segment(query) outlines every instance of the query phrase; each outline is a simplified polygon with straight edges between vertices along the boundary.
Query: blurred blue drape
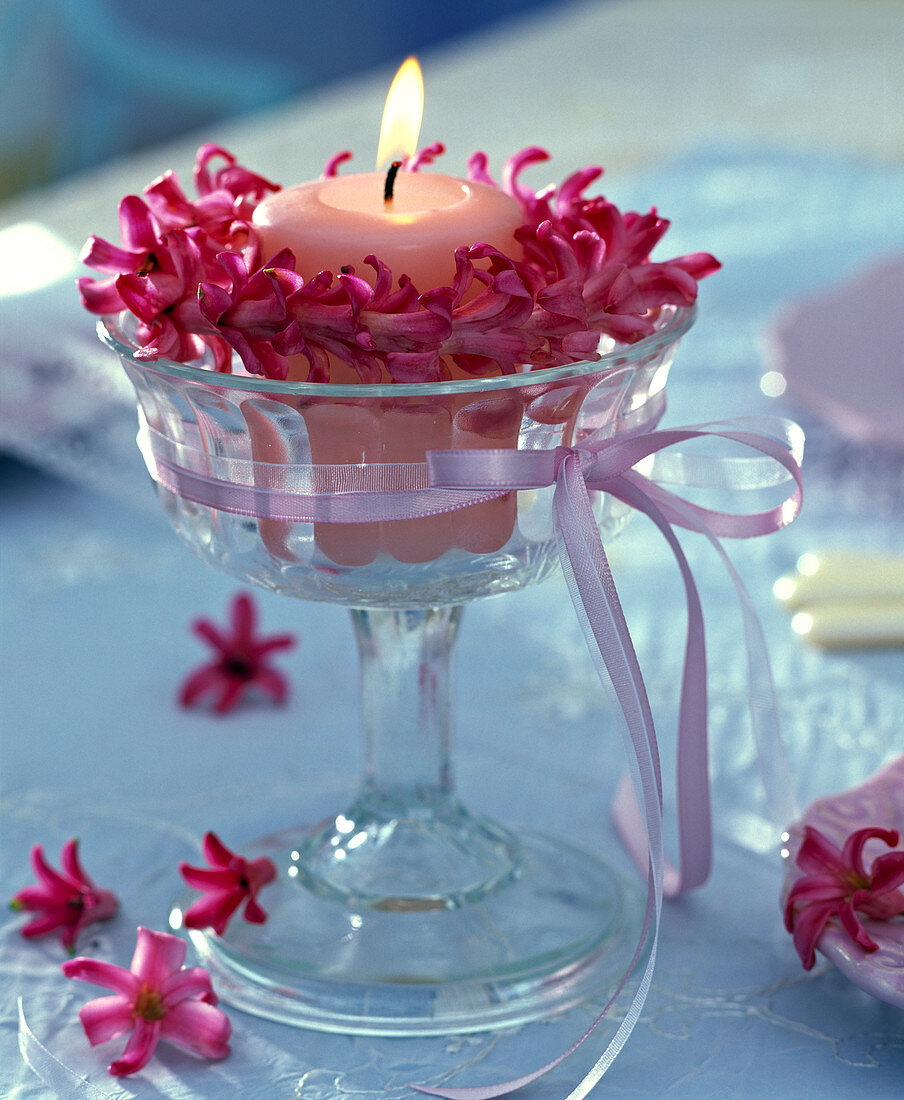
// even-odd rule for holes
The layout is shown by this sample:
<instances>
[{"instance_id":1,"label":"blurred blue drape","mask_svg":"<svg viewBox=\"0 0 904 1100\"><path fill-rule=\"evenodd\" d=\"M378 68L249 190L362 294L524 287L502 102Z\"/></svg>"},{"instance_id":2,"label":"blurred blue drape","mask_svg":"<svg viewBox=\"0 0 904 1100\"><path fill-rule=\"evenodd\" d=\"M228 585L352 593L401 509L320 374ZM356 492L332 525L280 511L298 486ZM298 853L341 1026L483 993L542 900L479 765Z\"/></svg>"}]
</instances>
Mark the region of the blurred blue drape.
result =
<instances>
[{"instance_id":1,"label":"blurred blue drape","mask_svg":"<svg viewBox=\"0 0 904 1100\"><path fill-rule=\"evenodd\" d=\"M216 119L247 113L478 29L563 0L488 0L451 4L415 0L133 0L0 0L0 198L102 162L116 155L190 131Z\"/></svg>"}]
</instances>

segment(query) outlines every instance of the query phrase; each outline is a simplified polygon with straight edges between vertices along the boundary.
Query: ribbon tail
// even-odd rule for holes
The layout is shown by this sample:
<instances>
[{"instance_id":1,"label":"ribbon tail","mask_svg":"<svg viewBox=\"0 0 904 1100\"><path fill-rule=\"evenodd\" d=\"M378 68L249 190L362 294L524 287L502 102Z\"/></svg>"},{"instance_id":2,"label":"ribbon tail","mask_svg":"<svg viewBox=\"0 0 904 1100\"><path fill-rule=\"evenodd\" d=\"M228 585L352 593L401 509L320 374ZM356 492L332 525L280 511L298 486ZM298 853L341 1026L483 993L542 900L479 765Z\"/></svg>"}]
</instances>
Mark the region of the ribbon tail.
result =
<instances>
[{"instance_id":1,"label":"ribbon tail","mask_svg":"<svg viewBox=\"0 0 904 1100\"><path fill-rule=\"evenodd\" d=\"M572 1055L598 1028L621 993L649 944L649 955L640 981L623 1020L597 1061L566 1100L584 1100L613 1063L635 1027L649 991L655 967L663 893L663 862L661 780L657 743L650 708L639 667L598 530L578 460L572 454L562 462L557 479L554 502L557 540L563 571L598 675L605 685L607 678L614 690L621 709L631 774L635 783L643 833L647 840L647 893L645 914L635 951L615 993L585 1033L562 1055L530 1074L497 1085L456 1088L436 1088L414 1085L418 1092L451 1100L491 1100L511 1093L543 1077Z\"/></svg>"},{"instance_id":2,"label":"ribbon tail","mask_svg":"<svg viewBox=\"0 0 904 1100\"><path fill-rule=\"evenodd\" d=\"M127 1094L119 1090L111 1093L107 1087L99 1088L94 1086L59 1059L37 1038L26 1016L23 998L18 997L18 1040L20 1053L24 1061L48 1088L52 1095L70 1097L79 1100L108 1100L112 1097L123 1097Z\"/></svg>"},{"instance_id":3,"label":"ribbon tail","mask_svg":"<svg viewBox=\"0 0 904 1100\"><path fill-rule=\"evenodd\" d=\"M655 499L668 519L705 536L718 554L733 585L741 613L747 662L748 707L759 769L767 803L767 815L779 830L799 816L799 809L780 725L774 682L764 631L747 588L721 543L700 510L678 496L646 482L639 474L625 474L625 481L642 486L641 492L649 499Z\"/></svg>"},{"instance_id":4,"label":"ribbon tail","mask_svg":"<svg viewBox=\"0 0 904 1100\"><path fill-rule=\"evenodd\" d=\"M764 632L749 594L721 546L717 543L720 553L724 556L729 573L735 583L742 615L747 650L750 718L756 747L758 765L766 797L768 815L777 828L782 829L790 822L799 819L800 813L779 720L774 683Z\"/></svg>"},{"instance_id":5,"label":"ribbon tail","mask_svg":"<svg viewBox=\"0 0 904 1100\"><path fill-rule=\"evenodd\" d=\"M564 459L557 480L554 501L557 540L563 572L597 673L605 687L607 676L617 698L623 719L622 726L640 827L639 834L646 839L647 902L644 922L636 950L619 989L634 969L652 932L650 953L639 984L624 1019L603 1053L566 1100L583 1100L611 1066L638 1021L650 987L657 954L659 926L664 890L664 855L662 831L662 781L657 739L650 707L640 668L596 523L584 477L576 456ZM595 1030L609 1009L608 1005L580 1042Z\"/></svg>"},{"instance_id":6,"label":"ribbon tail","mask_svg":"<svg viewBox=\"0 0 904 1100\"><path fill-rule=\"evenodd\" d=\"M698 590L685 555L668 519L638 484L628 477L609 479L606 485L608 491L636 510L645 513L656 525L668 543L679 567L685 589L687 616L684 664L679 709L676 764L679 870L665 862L664 896L671 898L702 885L709 876L712 860L712 833L707 731L708 723L707 672L704 619ZM633 786L622 780L612 806L613 819L622 842L642 872L645 866L646 854L640 847L640 814L632 796Z\"/></svg>"},{"instance_id":7,"label":"ribbon tail","mask_svg":"<svg viewBox=\"0 0 904 1100\"><path fill-rule=\"evenodd\" d=\"M504 1083L487 1086L435 1087L413 1084L409 1086L418 1092L448 1100L491 1100L508 1095L537 1081L567 1060L593 1034L621 993L636 964L653 922L654 904L652 888L648 893L647 906L638 948L622 980L602 1011L580 1038L565 1051L547 1064L532 1072ZM626 1032L617 1047L613 1046L618 1036L614 1037L603 1057L566 1100L583 1100L599 1080L618 1054L636 1023L646 997L655 966L656 944L654 939L649 960L642 981L631 1007L619 1030ZM605 1068L593 1076L595 1070L605 1058Z\"/></svg>"}]
</instances>

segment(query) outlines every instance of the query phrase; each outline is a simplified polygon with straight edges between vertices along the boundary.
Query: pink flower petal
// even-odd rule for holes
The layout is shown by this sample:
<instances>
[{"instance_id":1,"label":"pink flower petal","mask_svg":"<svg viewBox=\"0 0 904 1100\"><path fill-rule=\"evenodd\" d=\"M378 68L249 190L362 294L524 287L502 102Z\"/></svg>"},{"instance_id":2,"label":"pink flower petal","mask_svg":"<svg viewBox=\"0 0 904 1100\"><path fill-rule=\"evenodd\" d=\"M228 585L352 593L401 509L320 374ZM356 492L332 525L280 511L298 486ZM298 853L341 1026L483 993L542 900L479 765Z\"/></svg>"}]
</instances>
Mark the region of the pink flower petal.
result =
<instances>
[{"instance_id":1,"label":"pink flower petal","mask_svg":"<svg viewBox=\"0 0 904 1100\"><path fill-rule=\"evenodd\" d=\"M199 283L198 294L199 307L203 316L213 325L217 324L230 307L232 303L232 296L227 290L215 284L207 282Z\"/></svg>"},{"instance_id":2,"label":"pink flower petal","mask_svg":"<svg viewBox=\"0 0 904 1100\"><path fill-rule=\"evenodd\" d=\"M60 855L61 867L65 874L72 880L86 886L92 886L93 884L81 865L78 854L78 838L71 838L63 845Z\"/></svg>"},{"instance_id":3,"label":"pink flower petal","mask_svg":"<svg viewBox=\"0 0 904 1100\"><path fill-rule=\"evenodd\" d=\"M436 158L445 152L445 147L442 143L437 141L423 148L418 150L411 156L407 158L404 164L404 170L410 172L416 172L423 166L433 163Z\"/></svg>"},{"instance_id":4,"label":"pink flower petal","mask_svg":"<svg viewBox=\"0 0 904 1100\"><path fill-rule=\"evenodd\" d=\"M810 826L805 826L804 837L797 856L797 865L809 874L823 872L842 877L846 875L847 869L840 850L834 845L818 830Z\"/></svg>"},{"instance_id":5,"label":"pink flower petal","mask_svg":"<svg viewBox=\"0 0 904 1100\"><path fill-rule=\"evenodd\" d=\"M97 282L89 277L81 277L76 281L83 306L90 312L97 314L113 314L117 313L126 307L116 287L116 280L119 276L113 276L109 279Z\"/></svg>"},{"instance_id":6,"label":"pink flower petal","mask_svg":"<svg viewBox=\"0 0 904 1100\"><path fill-rule=\"evenodd\" d=\"M284 676L276 670L268 667L261 667L254 678L254 686L266 694L277 704L284 704L288 697L288 684Z\"/></svg>"},{"instance_id":7,"label":"pink flower petal","mask_svg":"<svg viewBox=\"0 0 904 1100\"><path fill-rule=\"evenodd\" d=\"M205 619L198 619L192 625L192 630L200 637L214 647L224 653L229 652L232 644L229 636L223 633L211 622Z\"/></svg>"},{"instance_id":8,"label":"pink flower petal","mask_svg":"<svg viewBox=\"0 0 904 1100\"><path fill-rule=\"evenodd\" d=\"M228 867L233 857L232 853L214 832L208 831L203 839L202 848L204 856L212 865L224 867Z\"/></svg>"},{"instance_id":9,"label":"pink flower petal","mask_svg":"<svg viewBox=\"0 0 904 1100\"><path fill-rule=\"evenodd\" d=\"M589 166L577 171L565 179L558 189L557 202L558 206L566 206L577 205L581 202L582 194L586 188L603 174L603 168L596 166Z\"/></svg>"},{"instance_id":10,"label":"pink flower petal","mask_svg":"<svg viewBox=\"0 0 904 1100\"><path fill-rule=\"evenodd\" d=\"M11 904L14 909L32 911L46 909L50 907L58 907L64 904L68 894L61 898L59 891L50 889L45 885L35 885L22 888L16 894Z\"/></svg>"},{"instance_id":11,"label":"pink flower petal","mask_svg":"<svg viewBox=\"0 0 904 1100\"><path fill-rule=\"evenodd\" d=\"M863 861L863 854L866 843L872 839L880 839L886 846L893 848L898 844L898 833L894 830L885 829L876 827L871 827L857 830L849 836L845 842L841 855L842 863L851 869L855 876L860 879L866 879L868 874Z\"/></svg>"},{"instance_id":12,"label":"pink flower petal","mask_svg":"<svg viewBox=\"0 0 904 1100\"><path fill-rule=\"evenodd\" d=\"M120 201L119 212L120 229L124 246L131 253L151 252L158 242L158 238L153 218L147 205L141 198L135 195L127 195Z\"/></svg>"},{"instance_id":13,"label":"pink flower petal","mask_svg":"<svg viewBox=\"0 0 904 1100\"><path fill-rule=\"evenodd\" d=\"M814 874L799 878L792 887L790 896L803 902L841 900L850 892L850 886L846 882L840 881L838 877L826 874Z\"/></svg>"},{"instance_id":14,"label":"pink flower petal","mask_svg":"<svg viewBox=\"0 0 904 1100\"><path fill-rule=\"evenodd\" d=\"M133 1025L133 1010L131 998L115 995L96 999L89 1002L80 1009L78 1015L90 1044L94 1046L115 1038L130 1031Z\"/></svg>"},{"instance_id":15,"label":"pink flower petal","mask_svg":"<svg viewBox=\"0 0 904 1100\"><path fill-rule=\"evenodd\" d=\"M202 335L202 339L213 355L215 370L222 373L229 373L232 368L232 362L233 352L231 347L225 340L218 336Z\"/></svg>"},{"instance_id":16,"label":"pink flower petal","mask_svg":"<svg viewBox=\"0 0 904 1100\"><path fill-rule=\"evenodd\" d=\"M873 860L870 870L871 882L871 889L873 893L886 893L904 885L904 850L880 855ZM901 894L901 904L904 905L904 894Z\"/></svg>"},{"instance_id":17,"label":"pink flower petal","mask_svg":"<svg viewBox=\"0 0 904 1100\"><path fill-rule=\"evenodd\" d=\"M191 967L178 970L167 977L160 989L168 1014L176 1005L189 998L193 998L213 994L210 975L203 967Z\"/></svg>"},{"instance_id":18,"label":"pink flower petal","mask_svg":"<svg viewBox=\"0 0 904 1100\"><path fill-rule=\"evenodd\" d=\"M190 225L193 220L193 213L190 202L181 187L175 173L168 170L143 189L143 194L149 206L157 218L167 226L172 227Z\"/></svg>"},{"instance_id":19,"label":"pink flower petal","mask_svg":"<svg viewBox=\"0 0 904 1100\"><path fill-rule=\"evenodd\" d=\"M273 881L277 876L277 868L273 861L265 856L245 862L245 874L251 881L255 890Z\"/></svg>"},{"instance_id":20,"label":"pink flower petal","mask_svg":"<svg viewBox=\"0 0 904 1100\"><path fill-rule=\"evenodd\" d=\"M214 712L221 715L228 713L238 706L249 684L244 680L233 677L221 681L219 696L214 703L213 708Z\"/></svg>"},{"instance_id":21,"label":"pink flower petal","mask_svg":"<svg viewBox=\"0 0 904 1100\"><path fill-rule=\"evenodd\" d=\"M243 917L247 922L260 924L265 923L267 919L267 914L254 897L249 897L243 911Z\"/></svg>"},{"instance_id":22,"label":"pink flower petal","mask_svg":"<svg viewBox=\"0 0 904 1100\"><path fill-rule=\"evenodd\" d=\"M802 961L803 968L808 970L813 968L815 961L815 946L831 915L830 907L810 906L803 910L795 917L793 931L793 941Z\"/></svg>"},{"instance_id":23,"label":"pink flower petal","mask_svg":"<svg viewBox=\"0 0 904 1100\"><path fill-rule=\"evenodd\" d=\"M35 874L41 881L50 894L60 900L66 900L73 892L74 884L62 876L49 865L45 858L42 845L37 844L31 850L31 862Z\"/></svg>"},{"instance_id":24,"label":"pink flower petal","mask_svg":"<svg viewBox=\"0 0 904 1100\"><path fill-rule=\"evenodd\" d=\"M192 887L200 890L227 889L233 887L235 880L235 873L227 868L195 868L183 862L179 866L180 873L187 884Z\"/></svg>"},{"instance_id":25,"label":"pink flower petal","mask_svg":"<svg viewBox=\"0 0 904 1100\"><path fill-rule=\"evenodd\" d=\"M349 151L345 150L333 155L327 162L321 174L321 178L331 178L337 176L339 166L353 159L353 154Z\"/></svg>"},{"instance_id":26,"label":"pink flower petal","mask_svg":"<svg viewBox=\"0 0 904 1100\"><path fill-rule=\"evenodd\" d=\"M137 933L136 947L131 964L131 972L154 989L158 989L172 971L177 970L183 965L188 946L184 940L171 934L158 932L139 926Z\"/></svg>"},{"instance_id":27,"label":"pink flower petal","mask_svg":"<svg viewBox=\"0 0 904 1100\"><path fill-rule=\"evenodd\" d=\"M181 687L178 698L180 705L185 706L191 706L199 699L219 685L220 677L218 671L207 666L203 666L189 676Z\"/></svg>"},{"instance_id":28,"label":"pink flower petal","mask_svg":"<svg viewBox=\"0 0 904 1100\"><path fill-rule=\"evenodd\" d=\"M181 1002L168 1011L162 1022L162 1034L166 1040L207 1058L218 1059L225 1057L231 1052L228 1043L231 1032L231 1023L223 1011L204 1001L190 999Z\"/></svg>"},{"instance_id":29,"label":"pink flower petal","mask_svg":"<svg viewBox=\"0 0 904 1100\"><path fill-rule=\"evenodd\" d=\"M855 895L855 908L865 916L878 920L888 920L894 917L904 914L904 892L895 890L877 895L870 891L866 897Z\"/></svg>"},{"instance_id":30,"label":"pink flower petal","mask_svg":"<svg viewBox=\"0 0 904 1100\"><path fill-rule=\"evenodd\" d=\"M124 997L134 1001L141 987L141 979L130 971L111 963L86 957L78 957L64 962L61 967L63 973L66 977L87 982L107 988Z\"/></svg>"},{"instance_id":31,"label":"pink flower petal","mask_svg":"<svg viewBox=\"0 0 904 1100\"><path fill-rule=\"evenodd\" d=\"M114 245L99 237L92 235L88 239L79 256L80 262L96 270L112 274L137 270L147 258L147 252L143 250L137 251L128 250Z\"/></svg>"},{"instance_id":32,"label":"pink flower petal","mask_svg":"<svg viewBox=\"0 0 904 1100\"><path fill-rule=\"evenodd\" d=\"M239 593L234 599L231 610L231 621L234 641L248 642L253 634L255 625L255 610L254 605L247 593Z\"/></svg>"},{"instance_id":33,"label":"pink flower petal","mask_svg":"<svg viewBox=\"0 0 904 1100\"><path fill-rule=\"evenodd\" d=\"M231 918L243 900L244 892L237 887L229 891L215 892L207 894L195 901L184 914L183 921L186 927L196 929L211 928L219 935L223 934Z\"/></svg>"},{"instance_id":34,"label":"pink flower petal","mask_svg":"<svg viewBox=\"0 0 904 1100\"><path fill-rule=\"evenodd\" d=\"M139 1017L134 1020L134 1029L121 1056L109 1065L109 1074L116 1076L127 1076L144 1068L153 1056L160 1038L162 1027L162 1021L149 1021Z\"/></svg>"},{"instance_id":35,"label":"pink flower petal","mask_svg":"<svg viewBox=\"0 0 904 1100\"><path fill-rule=\"evenodd\" d=\"M274 652L293 648L296 644L296 639L294 635L286 633L273 635L264 640L255 642L253 646L255 655L259 658Z\"/></svg>"},{"instance_id":36,"label":"pink flower petal","mask_svg":"<svg viewBox=\"0 0 904 1100\"><path fill-rule=\"evenodd\" d=\"M691 305L697 298L697 282L692 276L675 265L669 264L648 263L634 267L631 272L638 290L643 298L646 308L650 309L661 305L673 303Z\"/></svg>"},{"instance_id":37,"label":"pink flower petal","mask_svg":"<svg viewBox=\"0 0 904 1100\"><path fill-rule=\"evenodd\" d=\"M61 925L60 936L60 942L67 952L73 954L78 933L82 925L82 920L78 920L65 922Z\"/></svg>"},{"instance_id":38,"label":"pink flower petal","mask_svg":"<svg viewBox=\"0 0 904 1100\"><path fill-rule=\"evenodd\" d=\"M721 263L709 253L699 252L675 258L668 262L672 265L680 267L691 276L698 280L708 276L721 269Z\"/></svg>"},{"instance_id":39,"label":"pink flower petal","mask_svg":"<svg viewBox=\"0 0 904 1100\"><path fill-rule=\"evenodd\" d=\"M524 149L512 156L506 163L503 170L502 188L524 204L534 201L536 197L531 190L520 185L519 177L524 170L533 165L546 162L550 159L550 154L544 149L538 146L532 146Z\"/></svg>"},{"instance_id":40,"label":"pink flower petal","mask_svg":"<svg viewBox=\"0 0 904 1100\"><path fill-rule=\"evenodd\" d=\"M151 276L126 273L117 277L115 287L126 308L141 320L150 323L172 303L172 295L161 292Z\"/></svg>"},{"instance_id":41,"label":"pink flower petal","mask_svg":"<svg viewBox=\"0 0 904 1100\"><path fill-rule=\"evenodd\" d=\"M878 946L867 933L855 912L853 900L842 903L838 911L842 926L851 938L859 945L868 951L876 951Z\"/></svg>"},{"instance_id":42,"label":"pink flower petal","mask_svg":"<svg viewBox=\"0 0 904 1100\"><path fill-rule=\"evenodd\" d=\"M67 913L61 908L43 914L26 923L20 930L22 936L26 938L36 938L47 934L67 924Z\"/></svg>"}]
</instances>

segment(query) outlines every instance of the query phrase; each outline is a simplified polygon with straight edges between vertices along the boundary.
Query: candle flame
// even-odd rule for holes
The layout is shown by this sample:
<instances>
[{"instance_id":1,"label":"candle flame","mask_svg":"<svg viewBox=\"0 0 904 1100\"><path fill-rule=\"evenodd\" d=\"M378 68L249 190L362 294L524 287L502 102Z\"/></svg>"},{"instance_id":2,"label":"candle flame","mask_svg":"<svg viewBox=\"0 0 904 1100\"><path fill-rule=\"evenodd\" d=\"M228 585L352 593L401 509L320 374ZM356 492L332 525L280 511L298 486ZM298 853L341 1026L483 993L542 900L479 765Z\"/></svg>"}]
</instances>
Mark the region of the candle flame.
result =
<instances>
[{"instance_id":1,"label":"candle flame","mask_svg":"<svg viewBox=\"0 0 904 1100\"><path fill-rule=\"evenodd\" d=\"M398 70L388 92L383 114L377 158L377 171L382 171L394 160L403 160L415 153L423 114L424 90L422 74L416 58L409 56Z\"/></svg>"}]
</instances>

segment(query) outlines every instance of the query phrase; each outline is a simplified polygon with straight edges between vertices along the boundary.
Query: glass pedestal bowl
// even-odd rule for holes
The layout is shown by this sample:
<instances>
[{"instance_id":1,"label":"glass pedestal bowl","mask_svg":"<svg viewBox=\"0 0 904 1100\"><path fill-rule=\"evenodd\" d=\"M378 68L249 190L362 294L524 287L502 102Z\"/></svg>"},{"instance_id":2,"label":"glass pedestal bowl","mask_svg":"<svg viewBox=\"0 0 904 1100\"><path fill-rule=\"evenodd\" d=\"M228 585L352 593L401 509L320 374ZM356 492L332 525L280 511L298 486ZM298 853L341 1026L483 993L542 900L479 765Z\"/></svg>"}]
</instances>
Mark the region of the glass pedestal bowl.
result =
<instances>
[{"instance_id":1,"label":"glass pedestal bowl","mask_svg":"<svg viewBox=\"0 0 904 1100\"><path fill-rule=\"evenodd\" d=\"M525 833L469 812L455 796L451 762L452 653L464 603L537 583L559 569L549 488L517 491L441 515L367 523L302 522L275 515L263 499L293 500L299 469L424 462L426 451L483 448L549 449L653 426L662 413L667 373L680 338L693 323L693 309L663 309L655 333L633 346L605 346L601 360L509 376L434 384L350 385L287 383L168 362L141 363L118 319L104 319L100 338L119 355L138 395L140 444L173 528L199 557L240 580L303 599L349 606L359 649L359 683L337 670L336 693L359 690L366 766L358 797L324 823L283 829L242 852L247 856L270 855L280 873L263 898L269 919L261 926L233 920L222 937L207 931L187 933L225 1001L257 1015L312 1029L380 1035L441 1034L508 1026L560 1011L618 985L636 946L645 903L637 886L567 840ZM624 505L596 493L593 506L604 540L616 535L628 517ZM191 486L212 481L239 489L215 505ZM169 923L181 928L181 907L175 906Z\"/></svg>"}]
</instances>

